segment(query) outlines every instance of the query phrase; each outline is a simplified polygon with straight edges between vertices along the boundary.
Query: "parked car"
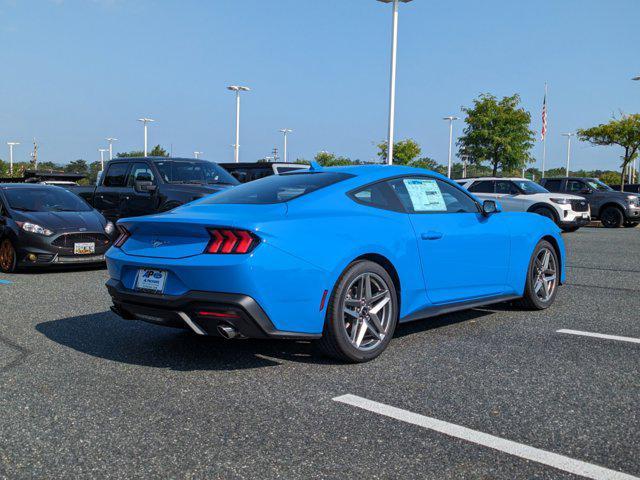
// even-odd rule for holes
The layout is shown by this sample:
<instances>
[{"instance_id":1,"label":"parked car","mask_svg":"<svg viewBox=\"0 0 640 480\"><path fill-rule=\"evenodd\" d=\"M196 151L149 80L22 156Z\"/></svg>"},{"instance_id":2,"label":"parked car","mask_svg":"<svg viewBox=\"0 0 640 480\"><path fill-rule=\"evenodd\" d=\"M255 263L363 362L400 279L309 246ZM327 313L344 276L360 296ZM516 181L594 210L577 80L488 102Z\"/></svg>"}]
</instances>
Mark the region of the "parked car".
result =
<instances>
[{"instance_id":1,"label":"parked car","mask_svg":"<svg viewBox=\"0 0 640 480\"><path fill-rule=\"evenodd\" d=\"M104 261L104 255L116 235L115 226L84 201L61 187L36 184L0 184L0 271L9 273L20 267L99 263Z\"/></svg>"},{"instance_id":2,"label":"parked car","mask_svg":"<svg viewBox=\"0 0 640 480\"><path fill-rule=\"evenodd\" d=\"M133 217L168 211L182 205L238 184L239 182L214 162L192 159L157 157L119 158L106 163L104 174L100 176L97 186L81 187L69 187L70 191L77 194L102 213L112 222L122 217Z\"/></svg>"},{"instance_id":3,"label":"parked car","mask_svg":"<svg viewBox=\"0 0 640 480\"><path fill-rule=\"evenodd\" d=\"M521 178L497 178L487 177L458 180L459 184L482 199L496 199L500 201L506 211L529 212L538 214L549 218L565 232L573 232L590 222L590 208L584 198L575 195L559 194L553 194L535 182Z\"/></svg>"},{"instance_id":4,"label":"parked car","mask_svg":"<svg viewBox=\"0 0 640 480\"><path fill-rule=\"evenodd\" d=\"M569 177L567 178L546 178L541 181L542 185L551 192L572 193L580 195L586 199L590 205L592 216L600 220L603 226L609 228L618 228L622 226L632 228L637 226L640 222L640 195L633 193L615 191L611 188L596 178Z\"/></svg>"},{"instance_id":5,"label":"parked car","mask_svg":"<svg viewBox=\"0 0 640 480\"><path fill-rule=\"evenodd\" d=\"M564 278L565 252L560 230L542 217L521 213L502 213L498 201L482 201L443 176L426 170L395 166L356 166L318 169L263 178L173 210L166 214L119 221L120 236L106 256L110 277L107 286L114 302L113 311L122 317L193 330L198 335L316 340L324 353L353 363L375 359L387 346L398 323L512 299L533 310L550 307Z\"/></svg>"},{"instance_id":6,"label":"parked car","mask_svg":"<svg viewBox=\"0 0 640 480\"><path fill-rule=\"evenodd\" d=\"M249 162L243 163L220 163L219 165L229 172L235 178L241 183L245 183L269 176L273 175L277 175L294 171L310 169L309 165L289 163Z\"/></svg>"}]
</instances>

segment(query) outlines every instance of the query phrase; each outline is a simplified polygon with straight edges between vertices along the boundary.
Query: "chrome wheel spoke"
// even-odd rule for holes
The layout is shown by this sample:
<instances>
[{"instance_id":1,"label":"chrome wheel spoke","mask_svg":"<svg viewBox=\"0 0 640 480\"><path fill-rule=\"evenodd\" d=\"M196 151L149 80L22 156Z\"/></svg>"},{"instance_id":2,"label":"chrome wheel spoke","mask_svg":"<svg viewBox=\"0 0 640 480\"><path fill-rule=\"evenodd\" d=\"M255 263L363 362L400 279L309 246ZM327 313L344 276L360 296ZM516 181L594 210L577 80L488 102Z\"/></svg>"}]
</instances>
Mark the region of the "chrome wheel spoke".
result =
<instances>
[{"instance_id":1,"label":"chrome wheel spoke","mask_svg":"<svg viewBox=\"0 0 640 480\"><path fill-rule=\"evenodd\" d=\"M370 332L379 340L383 339L384 334L373 326L369 320L365 319L364 322Z\"/></svg>"},{"instance_id":2,"label":"chrome wheel spoke","mask_svg":"<svg viewBox=\"0 0 640 480\"><path fill-rule=\"evenodd\" d=\"M363 280L365 288L364 295L365 300L370 301L373 297L372 293L371 276L370 274L366 274Z\"/></svg>"},{"instance_id":3,"label":"chrome wheel spoke","mask_svg":"<svg viewBox=\"0 0 640 480\"><path fill-rule=\"evenodd\" d=\"M343 310L344 312L352 317L357 319L359 316L359 312L356 311L347 307L344 307Z\"/></svg>"},{"instance_id":4,"label":"chrome wheel spoke","mask_svg":"<svg viewBox=\"0 0 640 480\"><path fill-rule=\"evenodd\" d=\"M381 321L377 314L377 313L370 312L370 318L378 332L383 333L384 333L384 328Z\"/></svg>"},{"instance_id":5,"label":"chrome wheel spoke","mask_svg":"<svg viewBox=\"0 0 640 480\"><path fill-rule=\"evenodd\" d=\"M371 308L370 313L376 314L386 305L390 302L391 298L387 295L381 300Z\"/></svg>"},{"instance_id":6,"label":"chrome wheel spoke","mask_svg":"<svg viewBox=\"0 0 640 480\"><path fill-rule=\"evenodd\" d=\"M357 333L357 337L355 342L357 347L361 347L360 346L368 328L366 321L363 320L360 325Z\"/></svg>"}]
</instances>

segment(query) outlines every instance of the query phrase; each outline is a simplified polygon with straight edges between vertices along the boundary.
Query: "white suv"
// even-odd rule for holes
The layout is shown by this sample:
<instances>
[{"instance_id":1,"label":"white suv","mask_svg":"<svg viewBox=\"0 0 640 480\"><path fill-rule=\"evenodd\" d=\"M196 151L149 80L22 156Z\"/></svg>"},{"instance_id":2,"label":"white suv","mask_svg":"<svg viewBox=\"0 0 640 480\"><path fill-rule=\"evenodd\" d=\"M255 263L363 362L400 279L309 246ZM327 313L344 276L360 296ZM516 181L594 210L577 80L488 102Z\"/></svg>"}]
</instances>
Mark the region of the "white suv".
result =
<instances>
[{"instance_id":1,"label":"white suv","mask_svg":"<svg viewBox=\"0 0 640 480\"><path fill-rule=\"evenodd\" d=\"M484 177L456 180L459 184L482 199L493 200L498 199L505 211L531 212L545 216L553 221L565 232L570 232L574 231L590 222L590 208L588 203L584 198L577 196L550 192L535 182L521 178L506 178Z\"/></svg>"}]
</instances>

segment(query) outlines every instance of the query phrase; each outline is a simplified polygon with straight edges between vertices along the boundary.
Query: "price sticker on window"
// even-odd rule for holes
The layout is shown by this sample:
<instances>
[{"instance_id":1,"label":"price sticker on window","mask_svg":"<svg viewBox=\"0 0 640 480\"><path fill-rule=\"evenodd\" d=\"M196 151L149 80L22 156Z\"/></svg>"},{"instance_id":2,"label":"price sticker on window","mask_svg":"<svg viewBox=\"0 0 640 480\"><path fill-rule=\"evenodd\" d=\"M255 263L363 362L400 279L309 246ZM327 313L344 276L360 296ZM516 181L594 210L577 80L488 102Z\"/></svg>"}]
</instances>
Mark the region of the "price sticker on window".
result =
<instances>
[{"instance_id":1,"label":"price sticker on window","mask_svg":"<svg viewBox=\"0 0 640 480\"><path fill-rule=\"evenodd\" d=\"M441 191L436 180L430 179L404 179L403 181L409 195L414 211L419 212L446 212L447 208Z\"/></svg>"}]
</instances>

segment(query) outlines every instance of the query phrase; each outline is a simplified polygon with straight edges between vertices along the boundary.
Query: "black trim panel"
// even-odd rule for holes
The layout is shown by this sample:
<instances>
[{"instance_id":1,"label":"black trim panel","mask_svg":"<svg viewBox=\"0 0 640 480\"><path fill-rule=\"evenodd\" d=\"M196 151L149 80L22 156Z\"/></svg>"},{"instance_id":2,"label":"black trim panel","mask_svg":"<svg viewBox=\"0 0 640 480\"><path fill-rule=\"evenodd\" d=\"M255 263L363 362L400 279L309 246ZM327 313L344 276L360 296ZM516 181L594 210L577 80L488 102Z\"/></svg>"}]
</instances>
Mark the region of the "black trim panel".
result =
<instances>
[{"instance_id":1,"label":"black trim panel","mask_svg":"<svg viewBox=\"0 0 640 480\"><path fill-rule=\"evenodd\" d=\"M515 295L499 295L497 296L485 297L468 301L465 301L453 304L441 305L432 305L400 319L400 323L410 322L462 310L470 309L482 306L509 301L521 298L521 296Z\"/></svg>"}]
</instances>

